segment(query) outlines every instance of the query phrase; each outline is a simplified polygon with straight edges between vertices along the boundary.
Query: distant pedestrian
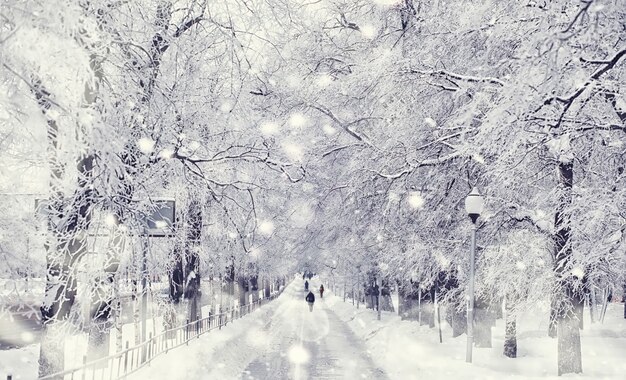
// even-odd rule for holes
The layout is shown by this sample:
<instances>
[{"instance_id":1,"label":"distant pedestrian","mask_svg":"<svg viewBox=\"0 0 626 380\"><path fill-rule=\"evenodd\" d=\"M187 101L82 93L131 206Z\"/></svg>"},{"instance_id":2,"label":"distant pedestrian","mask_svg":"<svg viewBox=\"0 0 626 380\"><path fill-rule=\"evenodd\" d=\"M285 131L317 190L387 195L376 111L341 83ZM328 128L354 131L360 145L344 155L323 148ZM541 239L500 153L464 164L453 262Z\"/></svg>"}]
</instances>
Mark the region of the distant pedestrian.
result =
<instances>
[{"instance_id":1,"label":"distant pedestrian","mask_svg":"<svg viewBox=\"0 0 626 380\"><path fill-rule=\"evenodd\" d=\"M324 288L323 285L320 285L319 291L320 293L320 298L324 298L323 297Z\"/></svg>"},{"instance_id":2,"label":"distant pedestrian","mask_svg":"<svg viewBox=\"0 0 626 380\"><path fill-rule=\"evenodd\" d=\"M309 290L309 285L308 281L305 281L304 287L305 285L305 290Z\"/></svg>"},{"instance_id":3,"label":"distant pedestrian","mask_svg":"<svg viewBox=\"0 0 626 380\"><path fill-rule=\"evenodd\" d=\"M305 298L306 302L308 303L310 312L312 312L314 303L315 301L315 297L313 293L314 292L309 291L309 292Z\"/></svg>"}]
</instances>

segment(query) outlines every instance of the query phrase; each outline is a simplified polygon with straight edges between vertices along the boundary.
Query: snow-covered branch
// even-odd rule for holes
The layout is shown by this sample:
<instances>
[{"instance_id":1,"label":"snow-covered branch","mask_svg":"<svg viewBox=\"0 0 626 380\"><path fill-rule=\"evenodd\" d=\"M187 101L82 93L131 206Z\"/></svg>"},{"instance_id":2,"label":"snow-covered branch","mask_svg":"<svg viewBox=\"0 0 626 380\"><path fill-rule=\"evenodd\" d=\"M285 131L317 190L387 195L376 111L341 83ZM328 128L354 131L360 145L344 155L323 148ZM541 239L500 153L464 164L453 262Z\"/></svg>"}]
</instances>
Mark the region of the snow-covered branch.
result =
<instances>
[{"instance_id":1,"label":"snow-covered branch","mask_svg":"<svg viewBox=\"0 0 626 380\"><path fill-rule=\"evenodd\" d=\"M609 60L599 68L586 80L584 84L575 89L571 94L564 96L553 96L548 98L543 101L542 105L535 110L536 113L544 106L559 103L564 106L557 122L553 127L559 127L564 119L565 115L576 99L581 96L583 92L610 70L614 68L617 63L626 55L626 48L619 51Z\"/></svg>"},{"instance_id":2,"label":"snow-covered branch","mask_svg":"<svg viewBox=\"0 0 626 380\"><path fill-rule=\"evenodd\" d=\"M466 82L471 83L483 83L495 85L500 86L505 86L505 82L497 78L489 77L481 77L466 75L459 74L455 73L445 70L429 70L409 69L404 71L405 73L412 74L418 74L422 76L429 76L441 78L452 79Z\"/></svg>"}]
</instances>

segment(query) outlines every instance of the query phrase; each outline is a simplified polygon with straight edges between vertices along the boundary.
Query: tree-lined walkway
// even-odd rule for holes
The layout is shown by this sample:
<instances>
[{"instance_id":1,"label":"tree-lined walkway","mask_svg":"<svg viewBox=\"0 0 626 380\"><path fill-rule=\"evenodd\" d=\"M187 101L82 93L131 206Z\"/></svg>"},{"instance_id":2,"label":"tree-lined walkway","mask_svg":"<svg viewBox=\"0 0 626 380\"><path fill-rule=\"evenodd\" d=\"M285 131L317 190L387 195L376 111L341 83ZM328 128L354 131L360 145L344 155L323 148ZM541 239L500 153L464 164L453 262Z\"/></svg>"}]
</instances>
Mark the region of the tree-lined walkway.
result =
<instances>
[{"instance_id":1,"label":"tree-lined walkway","mask_svg":"<svg viewBox=\"0 0 626 380\"><path fill-rule=\"evenodd\" d=\"M316 303L311 313L304 300L306 294L303 287L298 286L299 281L295 281L285 292L284 297L288 298L274 312L269 323L264 328L271 341L246 368L240 376L244 379L386 379L385 373L374 364L363 343L319 296L316 290ZM312 289L317 289L319 285L314 282L311 285Z\"/></svg>"}]
</instances>

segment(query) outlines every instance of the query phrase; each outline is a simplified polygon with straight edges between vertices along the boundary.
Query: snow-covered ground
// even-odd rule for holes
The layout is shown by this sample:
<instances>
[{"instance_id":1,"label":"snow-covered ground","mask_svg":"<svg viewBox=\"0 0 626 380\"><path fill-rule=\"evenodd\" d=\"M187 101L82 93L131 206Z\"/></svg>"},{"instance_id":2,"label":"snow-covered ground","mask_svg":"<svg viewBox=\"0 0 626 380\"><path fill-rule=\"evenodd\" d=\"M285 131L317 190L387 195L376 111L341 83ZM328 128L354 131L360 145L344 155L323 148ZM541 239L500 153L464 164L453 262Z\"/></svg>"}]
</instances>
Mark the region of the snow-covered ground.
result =
<instances>
[{"instance_id":1,"label":"snow-covered ground","mask_svg":"<svg viewBox=\"0 0 626 380\"><path fill-rule=\"evenodd\" d=\"M134 380L150 378L185 379L312 379L329 378L352 379L385 379L385 375L373 362L363 343L322 299L317 299L312 313L304 300L305 295L301 281L293 281L278 299L244 318L236 321L222 330L211 332L186 346L172 351L130 377Z\"/></svg>"},{"instance_id":2,"label":"snow-covered ground","mask_svg":"<svg viewBox=\"0 0 626 380\"><path fill-rule=\"evenodd\" d=\"M0 380L5 380L7 375L11 374L14 380L23 379L33 379L37 377L37 362L39 355L39 342L15 349L0 350ZM76 331L75 334L69 335L65 338L65 368L73 368L81 366L83 362L83 357L87 351L88 337L87 333ZM155 315L147 319L146 324L146 331L154 336L164 331L163 320L162 316ZM122 325L122 342L123 348L127 343L131 346L135 345L135 326L132 322ZM17 330L15 335L22 337L21 341L25 342L30 341L36 341L34 333L29 330L29 326L23 326L23 332L19 331L22 327L19 323L14 323L10 326ZM109 353L119 352L116 346L117 339L116 338L117 331L113 329L110 336L110 340ZM202 307L202 315L207 315L211 309L210 305ZM149 307L157 307L153 303L149 303ZM218 308L219 304L213 307ZM2 323L0 319L0 328ZM140 328L140 324L136 327Z\"/></svg>"},{"instance_id":3,"label":"snow-covered ground","mask_svg":"<svg viewBox=\"0 0 626 380\"><path fill-rule=\"evenodd\" d=\"M547 337L547 318L538 318L537 310L530 310L518 319L518 357L513 359L505 357L502 353L504 337L504 323L501 318L493 329L492 348L473 348L473 364L465 364L466 335L451 339L451 329L447 323L442 323L443 343L439 342L438 329L420 325L413 321L403 321L393 313L383 312L381 321L377 320L376 312L362 308L357 309L349 302L344 303L340 297L329 295L326 302L365 344L374 361L393 379L491 379L512 378L517 379L550 378L557 379L557 340ZM596 379L623 379L626 368L626 321L623 317L623 304L610 304L604 323L591 324L589 320L585 320L585 328L582 332L583 374L564 377Z\"/></svg>"},{"instance_id":4,"label":"snow-covered ground","mask_svg":"<svg viewBox=\"0 0 626 380\"><path fill-rule=\"evenodd\" d=\"M502 355L504 332L503 320L499 320L493 330L493 348L474 348L474 364L465 363L465 335L452 339L449 326L444 322L442 344L436 328L432 329L411 321L403 321L394 313L383 312L382 321L378 321L375 311L363 308L357 309L350 301L344 302L327 290L323 299L317 298L313 311L309 313L301 281L296 280L291 283L280 297L249 315L191 341L188 346L183 346L155 358L149 365L130 376L131 380L154 379L360 379L499 379L503 378L524 379L556 379L556 340L547 337L545 320L540 312L531 310L518 319L518 358L510 359ZM610 304L604 324L586 322L582 333L583 365L584 375L566 375L565 378L596 379L622 379L626 368L626 320L622 319L623 304ZM14 379L33 379L36 372L37 344L22 349L0 352L0 379L5 380L8 367L14 372ZM318 283L311 281L311 288L317 289ZM78 341L73 349L80 350ZM25 372L19 368L31 368Z\"/></svg>"},{"instance_id":5,"label":"snow-covered ground","mask_svg":"<svg viewBox=\"0 0 626 380\"><path fill-rule=\"evenodd\" d=\"M349 379L499 379L503 378L526 379L556 379L556 340L547 337L545 321L533 310L518 319L518 358L511 359L501 355L505 329L501 319L493 329L493 349L474 348L474 364L465 363L466 335L452 339L449 325L443 324L443 343L439 343L438 331L410 321L403 321L393 313L383 313L382 321L378 321L374 311L356 307L327 291L323 300L317 299L313 312L309 313L303 301L304 294L300 288L299 281L295 281L277 301L254 313L252 317L234 322L231 328L209 334L188 346L168 354L149 368L141 370L132 378L136 380L147 378L190 379L322 379L330 378ZM604 324L587 322L582 334L584 374L564 377L595 379L622 379L626 366L626 322L622 317L622 304L614 304L609 307ZM312 289L317 288L317 284L312 282Z\"/></svg>"}]
</instances>

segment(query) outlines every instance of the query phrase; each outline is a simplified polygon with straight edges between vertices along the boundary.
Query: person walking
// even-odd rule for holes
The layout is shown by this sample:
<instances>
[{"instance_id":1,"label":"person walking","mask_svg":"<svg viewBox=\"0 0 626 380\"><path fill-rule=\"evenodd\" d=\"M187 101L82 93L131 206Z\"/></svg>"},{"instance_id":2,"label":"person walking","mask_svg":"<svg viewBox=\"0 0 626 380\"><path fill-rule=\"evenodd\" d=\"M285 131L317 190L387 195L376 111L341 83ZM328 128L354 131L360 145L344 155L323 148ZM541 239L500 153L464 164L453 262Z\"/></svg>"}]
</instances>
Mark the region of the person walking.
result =
<instances>
[{"instance_id":1,"label":"person walking","mask_svg":"<svg viewBox=\"0 0 626 380\"><path fill-rule=\"evenodd\" d=\"M307 281L305 281L304 285L305 289L306 290L304 291L309 290L309 284L308 279Z\"/></svg>"},{"instance_id":2,"label":"person walking","mask_svg":"<svg viewBox=\"0 0 626 380\"><path fill-rule=\"evenodd\" d=\"M309 292L305 298L306 302L308 303L310 312L312 312L313 308L313 305L315 301L315 297L312 291L309 291Z\"/></svg>"},{"instance_id":3,"label":"person walking","mask_svg":"<svg viewBox=\"0 0 626 380\"><path fill-rule=\"evenodd\" d=\"M319 291L320 293L320 298L324 298L323 297L324 288L323 285L320 285Z\"/></svg>"}]
</instances>

